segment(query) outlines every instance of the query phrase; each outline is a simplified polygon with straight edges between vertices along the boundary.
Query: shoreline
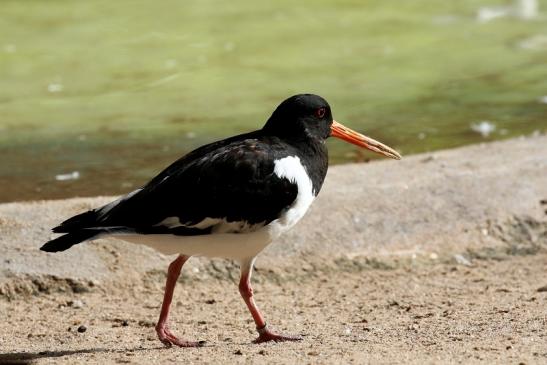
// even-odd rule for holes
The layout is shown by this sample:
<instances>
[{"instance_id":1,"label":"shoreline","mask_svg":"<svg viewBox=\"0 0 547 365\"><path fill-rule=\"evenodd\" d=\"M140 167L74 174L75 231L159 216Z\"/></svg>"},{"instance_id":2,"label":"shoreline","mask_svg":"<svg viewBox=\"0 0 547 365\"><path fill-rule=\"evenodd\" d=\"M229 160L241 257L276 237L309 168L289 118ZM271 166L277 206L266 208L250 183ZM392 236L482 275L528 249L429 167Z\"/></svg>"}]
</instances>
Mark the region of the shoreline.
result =
<instances>
[{"instance_id":1,"label":"shoreline","mask_svg":"<svg viewBox=\"0 0 547 365\"><path fill-rule=\"evenodd\" d=\"M532 139L544 136L547 136L547 134L543 134L539 134L523 135L519 137L496 140L492 140L458 146L444 149L425 152L414 153L407 155L403 155L403 160L420 155L428 156L429 155L433 156L437 153L447 151L455 151L474 146L485 146L490 144L503 143L507 141L522 140ZM26 203L46 201L58 201L83 198L96 198L107 197L113 199L117 196L121 196L114 194L101 194L99 195L76 195L57 198L40 198L17 200L4 201L0 200L0 205L14 203ZM370 153L371 159L357 162L346 161L329 165L329 169L335 168L341 166L365 165L379 163L385 161L385 157L381 156L376 156ZM120 195L128 193L133 189L139 188L139 185L133 185ZM162 166L158 166L157 174L162 170ZM79 173L76 171L64 175L68 176L74 173ZM153 174L149 176L150 180L154 175ZM166 164L163 168L167 167ZM173 157L174 159L179 157Z\"/></svg>"}]
</instances>

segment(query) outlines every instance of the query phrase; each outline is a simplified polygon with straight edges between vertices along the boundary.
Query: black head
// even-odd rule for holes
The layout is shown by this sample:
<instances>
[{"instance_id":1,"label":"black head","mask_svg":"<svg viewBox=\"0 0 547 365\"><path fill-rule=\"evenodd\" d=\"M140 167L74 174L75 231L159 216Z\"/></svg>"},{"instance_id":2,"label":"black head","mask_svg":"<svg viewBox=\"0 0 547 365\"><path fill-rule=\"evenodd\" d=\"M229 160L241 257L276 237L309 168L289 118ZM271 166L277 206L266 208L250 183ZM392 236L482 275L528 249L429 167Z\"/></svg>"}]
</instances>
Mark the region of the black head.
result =
<instances>
[{"instance_id":1,"label":"black head","mask_svg":"<svg viewBox=\"0 0 547 365\"><path fill-rule=\"evenodd\" d=\"M326 100L317 95L311 94L300 94L291 97L282 102L276 109L268 120L263 129L267 133L286 139L300 140L303 139L311 139L322 142L330 136L333 119L330 107Z\"/></svg>"}]
</instances>

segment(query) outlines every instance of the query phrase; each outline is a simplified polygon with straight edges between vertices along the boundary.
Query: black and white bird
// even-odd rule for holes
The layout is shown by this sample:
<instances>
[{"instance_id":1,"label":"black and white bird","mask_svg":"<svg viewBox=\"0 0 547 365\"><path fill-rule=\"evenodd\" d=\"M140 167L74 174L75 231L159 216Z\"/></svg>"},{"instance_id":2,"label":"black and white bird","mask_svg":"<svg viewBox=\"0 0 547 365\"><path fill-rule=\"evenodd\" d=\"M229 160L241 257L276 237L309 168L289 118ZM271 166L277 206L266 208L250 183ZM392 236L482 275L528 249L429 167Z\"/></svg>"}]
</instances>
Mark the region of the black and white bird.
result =
<instances>
[{"instance_id":1,"label":"black and white bird","mask_svg":"<svg viewBox=\"0 0 547 365\"><path fill-rule=\"evenodd\" d=\"M250 280L255 258L263 249L280 235L295 225L304 215L321 189L328 167L327 137L333 136L392 158L401 159L400 155L388 146L345 127L334 120L328 103L322 97L311 94L301 94L290 97L278 106L262 129L205 145L183 156L142 187L102 207L74 216L54 228L52 232L64 234L42 245L41 250L49 252L63 251L79 243L111 235L122 240L151 246L164 253L179 255L169 266L164 297L159 320L156 327L158 337L167 346L175 345L183 347L199 346L203 343L178 339L170 330L167 322L175 285L183 265L192 256L220 257L238 260L241 266L239 290L253 317L259 336L254 342L299 340L299 337L278 334L269 329L254 301Z\"/></svg>"}]
</instances>

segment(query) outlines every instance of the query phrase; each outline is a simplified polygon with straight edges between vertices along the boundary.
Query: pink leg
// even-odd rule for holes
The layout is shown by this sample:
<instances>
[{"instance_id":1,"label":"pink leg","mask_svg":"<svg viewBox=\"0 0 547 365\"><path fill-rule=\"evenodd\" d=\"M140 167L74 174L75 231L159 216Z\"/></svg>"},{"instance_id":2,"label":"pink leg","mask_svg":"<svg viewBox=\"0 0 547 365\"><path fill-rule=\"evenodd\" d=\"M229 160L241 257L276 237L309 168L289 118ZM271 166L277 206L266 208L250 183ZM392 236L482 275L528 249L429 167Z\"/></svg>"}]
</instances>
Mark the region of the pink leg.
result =
<instances>
[{"instance_id":1,"label":"pink leg","mask_svg":"<svg viewBox=\"0 0 547 365\"><path fill-rule=\"evenodd\" d=\"M172 301L174 289L183 265L191 257L187 256L181 255L169 265L163 301L159 320L156 326L156 332L161 342L168 347L174 345L182 347L198 347L203 345L203 342L195 342L182 340L176 337L170 330L167 324L168 321L170 305Z\"/></svg>"},{"instance_id":2,"label":"pink leg","mask_svg":"<svg viewBox=\"0 0 547 365\"><path fill-rule=\"evenodd\" d=\"M252 342L259 343L273 341L277 342L288 341L297 341L303 339L298 336L292 336L277 334L271 331L268 327L263 317L255 303L253 296L253 290L250 283L251 274L254 262L254 259L247 261L241 263L241 276L239 286L239 291L249 310L255 322L259 337Z\"/></svg>"}]
</instances>

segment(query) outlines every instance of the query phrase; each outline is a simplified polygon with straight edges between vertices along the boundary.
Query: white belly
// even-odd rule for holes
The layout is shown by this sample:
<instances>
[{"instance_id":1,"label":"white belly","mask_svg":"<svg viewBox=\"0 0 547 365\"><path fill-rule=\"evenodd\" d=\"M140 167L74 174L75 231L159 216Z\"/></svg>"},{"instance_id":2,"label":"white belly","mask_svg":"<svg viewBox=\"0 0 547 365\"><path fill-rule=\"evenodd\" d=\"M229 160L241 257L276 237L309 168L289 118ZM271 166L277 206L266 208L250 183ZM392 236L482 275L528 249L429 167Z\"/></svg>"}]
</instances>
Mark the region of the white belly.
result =
<instances>
[{"instance_id":1,"label":"white belly","mask_svg":"<svg viewBox=\"0 0 547 365\"><path fill-rule=\"evenodd\" d=\"M179 236L167 234L156 234L142 235L138 234L130 235L117 235L116 237L128 242L147 245L166 255L181 254L191 256L199 256L227 258L240 260L254 257L276 238L270 230L269 225L254 232L248 233L223 233L194 236Z\"/></svg>"}]
</instances>

